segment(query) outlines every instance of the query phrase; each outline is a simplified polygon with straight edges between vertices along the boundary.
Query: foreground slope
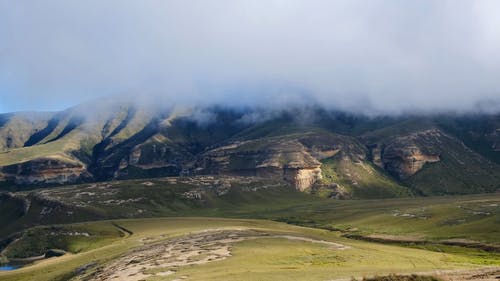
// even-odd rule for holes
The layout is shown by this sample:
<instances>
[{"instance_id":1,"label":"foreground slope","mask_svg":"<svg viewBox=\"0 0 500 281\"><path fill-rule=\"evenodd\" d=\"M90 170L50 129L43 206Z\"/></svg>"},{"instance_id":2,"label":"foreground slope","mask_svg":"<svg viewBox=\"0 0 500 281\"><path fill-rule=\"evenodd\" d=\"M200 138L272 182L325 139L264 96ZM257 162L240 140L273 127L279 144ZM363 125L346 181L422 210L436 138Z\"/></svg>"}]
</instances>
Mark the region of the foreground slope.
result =
<instances>
[{"instance_id":1,"label":"foreground slope","mask_svg":"<svg viewBox=\"0 0 500 281\"><path fill-rule=\"evenodd\" d=\"M435 276L437 270L477 269L486 271L483 267L500 266L500 247L499 234L500 198L498 193L479 195L361 200L335 200L323 198L296 190L285 181L254 177L216 176L197 176L193 177L173 177L143 180L127 180L49 188L3 194L0 200L0 221L4 227L0 229L0 263L16 264L37 261L13 272L0 272L0 280L174 280L180 278L191 280L283 280L293 278L297 280L325 280L386 274L426 272Z\"/></svg>"},{"instance_id":2,"label":"foreground slope","mask_svg":"<svg viewBox=\"0 0 500 281\"><path fill-rule=\"evenodd\" d=\"M43 260L33 265L11 272L0 272L1 280L114 280L118 279L135 280L172 280L180 278L184 280L287 280L327 280L357 276L370 276L378 274L420 272L425 271L435 275L435 270L477 268L485 258L498 266L499 261L491 256L478 259L462 253L443 253L364 242L343 238L332 232L260 220L240 220L196 218L170 218L162 219L121 220L110 222L87 223L72 226L82 229L102 229L118 227L129 232L126 236L114 238L112 242L108 241L105 246L91 248L75 254ZM169 253L179 251L179 255L169 256ZM169 251L156 251L165 248Z\"/></svg>"}]
</instances>

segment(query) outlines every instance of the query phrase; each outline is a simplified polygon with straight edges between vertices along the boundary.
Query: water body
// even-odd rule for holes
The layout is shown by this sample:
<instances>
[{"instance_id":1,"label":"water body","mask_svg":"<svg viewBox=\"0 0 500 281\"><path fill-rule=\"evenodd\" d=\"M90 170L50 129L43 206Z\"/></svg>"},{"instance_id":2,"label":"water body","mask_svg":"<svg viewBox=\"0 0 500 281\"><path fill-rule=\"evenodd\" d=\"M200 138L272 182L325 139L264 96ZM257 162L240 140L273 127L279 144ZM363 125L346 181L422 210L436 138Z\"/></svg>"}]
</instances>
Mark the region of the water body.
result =
<instances>
[{"instance_id":1,"label":"water body","mask_svg":"<svg viewBox=\"0 0 500 281\"><path fill-rule=\"evenodd\" d=\"M18 268L19 268L19 266L7 265L3 265L5 266L0 266L0 271L9 271L14 270Z\"/></svg>"}]
</instances>

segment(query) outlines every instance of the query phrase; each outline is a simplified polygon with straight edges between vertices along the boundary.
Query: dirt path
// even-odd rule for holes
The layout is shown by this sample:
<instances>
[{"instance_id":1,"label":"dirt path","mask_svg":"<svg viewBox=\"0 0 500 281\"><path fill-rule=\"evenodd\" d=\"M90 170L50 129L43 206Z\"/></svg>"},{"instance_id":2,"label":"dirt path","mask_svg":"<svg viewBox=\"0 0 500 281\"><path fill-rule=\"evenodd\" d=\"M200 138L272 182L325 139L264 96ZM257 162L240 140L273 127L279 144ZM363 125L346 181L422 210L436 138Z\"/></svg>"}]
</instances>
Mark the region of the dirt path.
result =
<instances>
[{"instance_id":1,"label":"dirt path","mask_svg":"<svg viewBox=\"0 0 500 281\"><path fill-rule=\"evenodd\" d=\"M348 247L341 244L320 240L316 240L304 237L288 235L276 235L268 233L250 230L215 230L200 232L144 246L131 251L122 257L113 261L106 266L95 273L90 280L99 281L121 280L136 281L143 280L149 277L158 276L167 276L175 273L178 268L184 266L202 264L225 259L231 256L231 248L232 244L246 240L264 238L277 238L323 244L335 249L341 250Z\"/></svg>"},{"instance_id":2,"label":"dirt path","mask_svg":"<svg viewBox=\"0 0 500 281\"><path fill-rule=\"evenodd\" d=\"M274 235L273 238L282 238L290 240L300 241L313 243L317 243L327 245L339 250L343 250L351 247L341 244L327 241L323 240L317 240L309 238L297 236L285 235Z\"/></svg>"}]
</instances>

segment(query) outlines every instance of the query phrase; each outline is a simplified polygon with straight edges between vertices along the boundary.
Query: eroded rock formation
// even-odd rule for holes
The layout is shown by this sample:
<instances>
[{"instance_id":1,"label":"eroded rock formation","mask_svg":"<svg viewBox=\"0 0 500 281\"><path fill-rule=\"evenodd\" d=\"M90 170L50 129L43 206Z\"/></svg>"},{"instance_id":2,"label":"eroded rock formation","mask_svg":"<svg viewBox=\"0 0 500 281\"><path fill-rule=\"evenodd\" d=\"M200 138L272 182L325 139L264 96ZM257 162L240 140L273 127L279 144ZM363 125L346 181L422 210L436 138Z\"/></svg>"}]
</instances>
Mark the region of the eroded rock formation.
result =
<instances>
[{"instance_id":1,"label":"eroded rock formation","mask_svg":"<svg viewBox=\"0 0 500 281\"><path fill-rule=\"evenodd\" d=\"M309 188L319 180L322 178L320 166L314 168L290 169L284 169L284 179L289 182L293 183L298 190L303 191L307 190Z\"/></svg>"},{"instance_id":2,"label":"eroded rock formation","mask_svg":"<svg viewBox=\"0 0 500 281\"><path fill-rule=\"evenodd\" d=\"M390 171L391 173L396 174L399 178L403 179L413 175L423 168L426 163L432 163L440 161L439 155L433 155L425 154L419 147L410 145L406 146L390 145L384 152L382 160L386 170Z\"/></svg>"},{"instance_id":3,"label":"eroded rock formation","mask_svg":"<svg viewBox=\"0 0 500 281\"><path fill-rule=\"evenodd\" d=\"M353 145L354 141L347 137L330 134L319 134L313 133L300 136L289 135L285 137L269 138L247 141L236 141L211 150L203 154L199 159L197 165L197 171L201 173L215 174L255 176L273 178L280 178L290 183L297 189L303 191L312 187L318 180L322 179L321 160L332 157L340 153L353 159L365 159L366 151L358 145Z\"/></svg>"},{"instance_id":4,"label":"eroded rock formation","mask_svg":"<svg viewBox=\"0 0 500 281\"><path fill-rule=\"evenodd\" d=\"M436 129L431 129L393 138L388 141L371 145L372 162L400 179L405 179L413 175L423 168L425 164L432 163L440 161L439 151L433 146L429 145L430 143L434 144L440 142L440 138L443 136L442 132Z\"/></svg>"},{"instance_id":5,"label":"eroded rock formation","mask_svg":"<svg viewBox=\"0 0 500 281\"><path fill-rule=\"evenodd\" d=\"M287 140L272 139L268 140L263 140L239 142L235 142L209 151L202 156L199 160L198 167L198 171L202 173L230 175L236 175L255 176L273 178L281 178L289 182L300 190L304 190L312 186L315 182L321 178L321 171L320 167L321 163L308 152L306 147L297 140Z\"/></svg>"},{"instance_id":6,"label":"eroded rock formation","mask_svg":"<svg viewBox=\"0 0 500 281\"><path fill-rule=\"evenodd\" d=\"M66 161L54 158L39 158L29 161L3 167L0 176L0 180L12 182L18 185L54 184L61 184L75 182L89 177L86 167L82 163L75 161Z\"/></svg>"}]
</instances>

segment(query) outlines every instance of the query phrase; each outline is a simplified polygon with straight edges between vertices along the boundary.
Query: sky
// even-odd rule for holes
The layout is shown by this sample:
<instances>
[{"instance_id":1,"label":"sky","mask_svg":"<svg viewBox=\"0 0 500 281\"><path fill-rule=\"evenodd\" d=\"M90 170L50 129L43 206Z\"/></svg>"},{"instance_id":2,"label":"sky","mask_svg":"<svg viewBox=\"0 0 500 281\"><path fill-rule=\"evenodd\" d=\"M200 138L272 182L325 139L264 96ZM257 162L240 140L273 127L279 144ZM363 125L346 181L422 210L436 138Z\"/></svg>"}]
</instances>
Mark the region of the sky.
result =
<instances>
[{"instance_id":1,"label":"sky","mask_svg":"<svg viewBox=\"0 0 500 281\"><path fill-rule=\"evenodd\" d=\"M106 97L134 99L169 105L212 105L278 107L308 104L316 104L335 109L374 114L395 114L407 112L500 112L500 1L426 0L417 1L385 0L358 1L312 0L164 0L8 1L0 1L0 112L36 110L60 110L73 105Z\"/></svg>"}]
</instances>

